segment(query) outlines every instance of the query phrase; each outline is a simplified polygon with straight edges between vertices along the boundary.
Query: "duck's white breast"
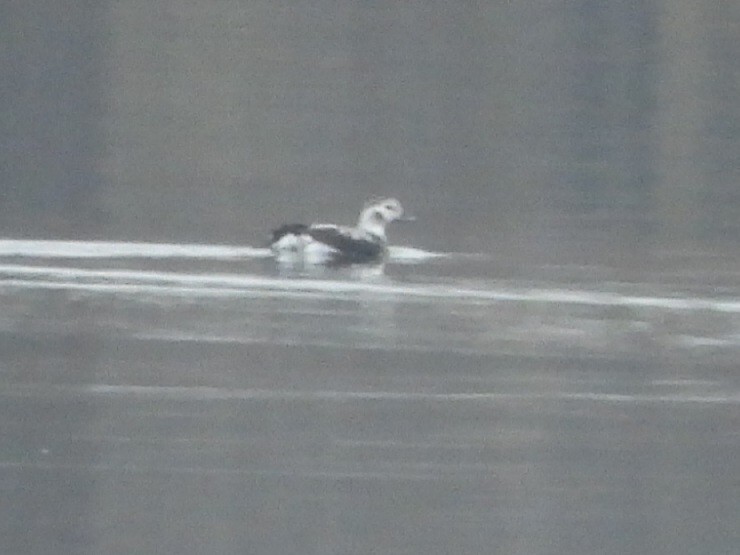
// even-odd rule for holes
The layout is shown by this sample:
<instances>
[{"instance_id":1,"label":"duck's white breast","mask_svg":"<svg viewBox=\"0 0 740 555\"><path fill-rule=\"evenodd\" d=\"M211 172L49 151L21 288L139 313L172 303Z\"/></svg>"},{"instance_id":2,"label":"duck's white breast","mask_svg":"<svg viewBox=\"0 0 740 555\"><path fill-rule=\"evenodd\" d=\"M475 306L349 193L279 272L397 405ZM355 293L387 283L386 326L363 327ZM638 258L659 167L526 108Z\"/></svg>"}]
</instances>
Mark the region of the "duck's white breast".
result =
<instances>
[{"instance_id":1,"label":"duck's white breast","mask_svg":"<svg viewBox=\"0 0 740 555\"><path fill-rule=\"evenodd\" d=\"M303 255L306 262L311 263L323 263L332 259L333 255L336 255L337 250L327 244L314 240L310 236L303 249Z\"/></svg>"}]
</instances>

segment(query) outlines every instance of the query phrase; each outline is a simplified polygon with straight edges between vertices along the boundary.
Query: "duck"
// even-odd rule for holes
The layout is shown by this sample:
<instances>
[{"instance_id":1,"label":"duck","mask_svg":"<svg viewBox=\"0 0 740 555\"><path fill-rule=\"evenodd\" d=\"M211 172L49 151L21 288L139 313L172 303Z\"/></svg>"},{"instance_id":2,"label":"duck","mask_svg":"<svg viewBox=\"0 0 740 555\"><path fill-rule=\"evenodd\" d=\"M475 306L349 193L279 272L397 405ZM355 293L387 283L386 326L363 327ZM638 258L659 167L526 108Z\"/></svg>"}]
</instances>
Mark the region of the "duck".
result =
<instances>
[{"instance_id":1,"label":"duck","mask_svg":"<svg viewBox=\"0 0 740 555\"><path fill-rule=\"evenodd\" d=\"M273 230L269 246L278 262L301 262L309 264L334 264L338 265L371 263L382 261L387 251L387 243L386 228L390 223L398 221L414 221L413 217L406 215L400 202L394 198L375 198L365 203L354 227L325 223L303 224L295 223L285 224Z\"/></svg>"}]
</instances>

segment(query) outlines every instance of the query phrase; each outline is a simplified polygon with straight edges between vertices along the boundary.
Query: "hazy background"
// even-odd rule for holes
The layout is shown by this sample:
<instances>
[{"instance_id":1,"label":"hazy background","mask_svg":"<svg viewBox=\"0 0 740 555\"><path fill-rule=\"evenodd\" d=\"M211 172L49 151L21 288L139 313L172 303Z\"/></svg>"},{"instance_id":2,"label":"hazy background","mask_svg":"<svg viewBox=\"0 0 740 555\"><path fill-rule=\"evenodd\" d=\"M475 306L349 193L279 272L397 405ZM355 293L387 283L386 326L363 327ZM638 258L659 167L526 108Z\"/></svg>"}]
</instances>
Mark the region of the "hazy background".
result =
<instances>
[{"instance_id":1,"label":"hazy background","mask_svg":"<svg viewBox=\"0 0 740 555\"><path fill-rule=\"evenodd\" d=\"M0 20L0 552L11 554L362 554L680 555L737 553L740 531L740 2L651 0L645 2L272 0L3 0ZM414 226L391 228L391 243L419 248L413 260L390 259L384 268L286 273L258 250L270 228L287 220L352 222L368 196L394 194L419 218ZM74 244L18 240L75 239Z\"/></svg>"},{"instance_id":2,"label":"hazy background","mask_svg":"<svg viewBox=\"0 0 740 555\"><path fill-rule=\"evenodd\" d=\"M394 194L421 217L416 231L402 240L430 249L515 254L534 262L598 257L615 264L639 264L660 248L703 251L724 248L735 254L740 226L740 54L740 6L732 2L483 2L227 1L182 3L173 1L75 2L6 1L2 19L2 120L0 232L13 237L75 237L242 243L260 243L271 225L292 218L352 221L365 198L374 194Z\"/></svg>"}]
</instances>

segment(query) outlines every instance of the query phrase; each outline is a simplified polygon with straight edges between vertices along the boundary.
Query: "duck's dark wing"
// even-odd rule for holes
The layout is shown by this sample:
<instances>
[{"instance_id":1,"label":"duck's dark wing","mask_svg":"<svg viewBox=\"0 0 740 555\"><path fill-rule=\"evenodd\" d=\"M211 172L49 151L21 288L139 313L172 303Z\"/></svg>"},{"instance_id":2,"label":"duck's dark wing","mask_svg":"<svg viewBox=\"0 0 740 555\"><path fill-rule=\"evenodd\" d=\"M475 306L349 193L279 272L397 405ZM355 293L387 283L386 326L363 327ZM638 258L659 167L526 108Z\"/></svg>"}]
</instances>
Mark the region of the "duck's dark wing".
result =
<instances>
[{"instance_id":1,"label":"duck's dark wing","mask_svg":"<svg viewBox=\"0 0 740 555\"><path fill-rule=\"evenodd\" d=\"M337 263L358 263L376 260L382 256L383 252L383 247L380 243L368 240L354 238L345 231L340 228L329 226L317 226L307 228L307 233L315 240L325 244L331 247L337 251L332 260Z\"/></svg>"},{"instance_id":2,"label":"duck's dark wing","mask_svg":"<svg viewBox=\"0 0 740 555\"><path fill-rule=\"evenodd\" d=\"M306 233L309 227L308 225L302 224L286 224L272 231L272 236L271 243L278 241L282 238L287 235L300 235Z\"/></svg>"}]
</instances>

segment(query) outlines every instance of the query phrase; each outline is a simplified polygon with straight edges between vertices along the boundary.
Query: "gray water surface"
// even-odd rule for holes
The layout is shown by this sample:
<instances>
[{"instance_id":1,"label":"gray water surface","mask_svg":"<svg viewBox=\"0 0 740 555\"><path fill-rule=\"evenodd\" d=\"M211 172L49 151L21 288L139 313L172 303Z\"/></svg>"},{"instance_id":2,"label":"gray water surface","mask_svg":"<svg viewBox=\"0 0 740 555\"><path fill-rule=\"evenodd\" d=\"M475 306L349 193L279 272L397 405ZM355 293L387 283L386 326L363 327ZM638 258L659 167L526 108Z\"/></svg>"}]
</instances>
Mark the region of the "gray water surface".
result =
<instances>
[{"instance_id":1,"label":"gray water surface","mask_svg":"<svg viewBox=\"0 0 740 555\"><path fill-rule=\"evenodd\" d=\"M614 289L456 279L430 281L397 271L462 262L414 250L374 272L321 270L284 277L260 249L222 247L4 241L7 264L0 264L0 329L3 441L1 450L3 546L7 553L661 553L730 552L738 542L740 423L740 305L735 297L689 295L653 285L614 285ZM220 272L197 269L205 255Z\"/></svg>"}]
</instances>

